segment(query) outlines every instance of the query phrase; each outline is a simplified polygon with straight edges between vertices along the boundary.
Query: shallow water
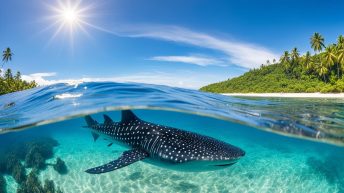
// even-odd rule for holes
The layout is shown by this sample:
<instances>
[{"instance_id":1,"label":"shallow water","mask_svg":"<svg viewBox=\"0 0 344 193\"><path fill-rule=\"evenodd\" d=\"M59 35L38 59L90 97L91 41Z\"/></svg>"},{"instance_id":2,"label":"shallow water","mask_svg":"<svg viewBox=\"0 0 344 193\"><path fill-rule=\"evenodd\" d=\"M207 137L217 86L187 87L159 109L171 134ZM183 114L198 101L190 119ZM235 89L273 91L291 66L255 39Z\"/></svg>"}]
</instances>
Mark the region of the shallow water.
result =
<instances>
[{"instance_id":1,"label":"shallow water","mask_svg":"<svg viewBox=\"0 0 344 193\"><path fill-rule=\"evenodd\" d=\"M55 85L0 97L3 107L0 112L0 127L3 133L0 137L0 158L5 158L8 153L18 151L16 147L30 142L48 138L56 140L59 145L51 147L53 153L43 162L48 164L37 172L38 180L42 183L47 179L51 180L64 192L263 192L344 192L344 179L343 116L343 102L339 100L258 99L227 97L182 89L142 84L87 83L79 85ZM86 174L84 170L115 160L126 148L115 145L108 147L109 142L101 139L94 142L89 129L83 127L86 123L81 115L92 113L95 119L102 123L102 114L107 114L116 121L120 121L120 111L114 109L129 108L142 108L134 111L142 120L187 130L213 137L239 147L246 151L246 155L232 166L221 170L197 173L176 171L158 167L144 162L138 162L115 171L99 175ZM15 192L20 186L9 172L3 172L7 192ZM55 164L57 156L63 160L67 168L67 172L58 173L51 164ZM27 176L33 169L27 166L28 158L26 151L26 156L18 156ZM297 138L284 136L278 134L286 134ZM43 141L46 145L49 140ZM28 125L30 129L24 130ZM14 130L19 132L8 132Z\"/></svg>"}]
</instances>

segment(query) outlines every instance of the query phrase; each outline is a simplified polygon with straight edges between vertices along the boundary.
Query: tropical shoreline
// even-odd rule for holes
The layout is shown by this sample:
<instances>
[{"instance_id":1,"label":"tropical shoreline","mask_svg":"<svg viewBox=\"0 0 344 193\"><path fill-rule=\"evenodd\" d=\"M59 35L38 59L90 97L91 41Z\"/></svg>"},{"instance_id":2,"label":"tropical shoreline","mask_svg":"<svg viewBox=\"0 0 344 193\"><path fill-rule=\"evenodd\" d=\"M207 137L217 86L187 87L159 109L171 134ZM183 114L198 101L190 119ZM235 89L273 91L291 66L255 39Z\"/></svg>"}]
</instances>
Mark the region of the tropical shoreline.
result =
<instances>
[{"instance_id":1,"label":"tropical shoreline","mask_svg":"<svg viewBox=\"0 0 344 193\"><path fill-rule=\"evenodd\" d=\"M233 96L252 97L265 97L284 98L343 98L344 100L344 93L221 93L222 95L229 96Z\"/></svg>"},{"instance_id":2,"label":"tropical shoreline","mask_svg":"<svg viewBox=\"0 0 344 193\"><path fill-rule=\"evenodd\" d=\"M219 93L245 93L249 92L256 93L302 93L314 93L318 92L323 93L344 93L344 36L339 34L337 41L329 44L325 47L325 40L322 35L318 33L314 33L310 39L311 48L312 48L314 52L308 51L304 54L300 54L299 49L295 47L290 51L286 50L281 56L279 60L273 59L272 63L268 60L258 68L252 68L247 72L240 76L229 79L202 87L200 90L208 92ZM323 95L319 96L316 93L314 97L323 97Z\"/></svg>"}]
</instances>

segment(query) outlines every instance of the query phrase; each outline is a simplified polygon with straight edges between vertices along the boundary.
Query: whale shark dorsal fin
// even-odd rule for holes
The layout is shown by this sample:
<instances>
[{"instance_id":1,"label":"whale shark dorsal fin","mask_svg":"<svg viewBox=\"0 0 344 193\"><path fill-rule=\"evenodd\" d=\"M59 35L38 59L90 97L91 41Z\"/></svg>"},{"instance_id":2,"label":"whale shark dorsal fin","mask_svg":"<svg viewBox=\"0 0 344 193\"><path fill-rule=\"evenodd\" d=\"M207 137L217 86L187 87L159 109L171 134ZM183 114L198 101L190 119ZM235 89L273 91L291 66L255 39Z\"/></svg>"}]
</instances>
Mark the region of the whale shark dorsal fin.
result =
<instances>
[{"instance_id":1,"label":"whale shark dorsal fin","mask_svg":"<svg viewBox=\"0 0 344 193\"><path fill-rule=\"evenodd\" d=\"M126 123L131 122L129 121L141 120L130 110L122 110L122 117L121 122Z\"/></svg>"},{"instance_id":2,"label":"whale shark dorsal fin","mask_svg":"<svg viewBox=\"0 0 344 193\"><path fill-rule=\"evenodd\" d=\"M104 118L104 123L105 125L109 125L113 124L113 120L108 116L104 114L103 116Z\"/></svg>"},{"instance_id":3,"label":"whale shark dorsal fin","mask_svg":"<svg viewBox=\"0 0 344 193\"><path fill-rule=\"evenodd\" d=\"M118 158L119 159L110 162L101 166L100 166L86 170L85 172L92 174L99 174L109 172L126 166L141 160L147 157L148 157L148 153L143 150L139 149L134 149L126 151Z\"/></svg>"}]
</instances>

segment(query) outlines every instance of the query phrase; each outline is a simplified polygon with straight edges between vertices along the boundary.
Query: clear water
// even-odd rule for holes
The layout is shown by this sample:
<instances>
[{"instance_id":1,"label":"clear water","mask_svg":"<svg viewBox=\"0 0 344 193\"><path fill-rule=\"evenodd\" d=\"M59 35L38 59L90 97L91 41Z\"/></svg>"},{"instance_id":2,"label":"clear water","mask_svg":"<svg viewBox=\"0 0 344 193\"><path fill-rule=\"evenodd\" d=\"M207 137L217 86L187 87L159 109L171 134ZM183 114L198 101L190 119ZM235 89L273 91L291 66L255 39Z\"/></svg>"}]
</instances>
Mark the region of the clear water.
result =
<instances>
[{"instance_id":1,"label":"clear water","mask_svg":"<svg viewBox=\"0 0 344 193\"><path fill-rule=\"evenodd\" d=\"M2 160L8 157L9 152L23 152L21 147L33 147L28 145L47 138L56 140L59 145L51 147L53 153L44 161L47 165L35 173L42 184L46 180L53 180L55 185L65 192L214 192L344 192L344 107L344 100L334 100L248 98L228 97L189 90L161 86L140 84L94 83L85 83L78 85L69 85L61 84L0 96L0 172ZM100 175L91 175L84 172L85 170L108 162L117 158L126 148L114 145L108 147L109 142L100 139L94 142L89 130L85 128L84 115L89 114L102 123L102 114L107 114L115 120L120 120L120 109L135 109L134 112L143 120L191 131L219 139L244 149L247 155L231 167L220 170L200 173L175 171L162 168L142 162L138 162L118 170ZM6 183L5 190L9 192L16 192L21 186L9 172L1 172ZM29 152L16 155L28 175L33 170L27 166ZM68 171L60 174L52 167L58 157L64 161ZM49 142L43 141L40 145L46 147ZM1 181L0 176L0 192L2 192Z\"/></svg>"}]
</instances>

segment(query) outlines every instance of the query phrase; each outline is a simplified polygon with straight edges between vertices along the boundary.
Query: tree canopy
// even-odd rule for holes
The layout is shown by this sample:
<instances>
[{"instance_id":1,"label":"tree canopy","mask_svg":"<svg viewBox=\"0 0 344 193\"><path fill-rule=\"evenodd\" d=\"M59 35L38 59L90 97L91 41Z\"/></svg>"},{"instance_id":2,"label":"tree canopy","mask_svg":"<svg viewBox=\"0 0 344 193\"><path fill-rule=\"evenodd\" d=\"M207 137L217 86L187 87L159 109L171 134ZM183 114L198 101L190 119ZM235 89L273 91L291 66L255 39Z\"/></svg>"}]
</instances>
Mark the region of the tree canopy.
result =
<instances>
[{"instance_id":1,"label":"tree canopy","mask_svg":"<svg viewBox=\"0 0 344 193\"><path fill-rule=\"evenodd\" d=\"M9 62L7 61L11 61L12 60L12 56L13 54L10 48L9 47L7 48L3 51L3 56L2 54L3 59L2 57L3 64Z\"/></svg>"},{"instance_id":2,"label":"tree canopy","mask_svg":"<svg viewBox=\"0 0 344 193\"><path fill-rule=\"evenodd\" d=\"M28 82L21 79L21 73L18 71L13 77L11 69L7 69L2 77L1 75L0 78L0 95L1 95L22 90L33 88L37 86L36 82L32 81L33 82Z\"/></svg>"},{"instance_id":3,"label":"tree canopy","mask_svg":"<svg viewBox=\"0 0 344 193\"><path fill-rule=\"evenodd\" d=\"M293 48L290 52L286 50L280 58L279 63L275 63L271 65L263 63L259 69L253 69L241 76L221 82L212 84L201 88L204 91L220 93L227 93L238 92L242 93L253 92L265 93L270 92L344 92L344 38L341 34L335 43L325 46L324 39L320 33L314 33L310 42L315 54L313 55L309 51L300 57L299 49Z\"/></svg>"},{"instance_id":4,"label":"tree canopy","mask_svg":"<svg viewBox=\"0 0 344 193\"><path fill-rule=\"evenodd\" d=\"M36 82L32 81L33 82L28 82L21 79L21 73L18 71L13 77L12 70L9 68L3 72L2 73L0 68L0 95L6 94L12 92L21 91L19 90L29 89L37 86ZM6 48L3 52L2 59L3 63L2 66L12 60L12 58L13 54L10 48Z\"/></svg>"}]
</instances>

